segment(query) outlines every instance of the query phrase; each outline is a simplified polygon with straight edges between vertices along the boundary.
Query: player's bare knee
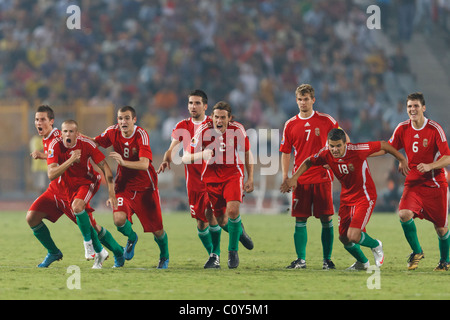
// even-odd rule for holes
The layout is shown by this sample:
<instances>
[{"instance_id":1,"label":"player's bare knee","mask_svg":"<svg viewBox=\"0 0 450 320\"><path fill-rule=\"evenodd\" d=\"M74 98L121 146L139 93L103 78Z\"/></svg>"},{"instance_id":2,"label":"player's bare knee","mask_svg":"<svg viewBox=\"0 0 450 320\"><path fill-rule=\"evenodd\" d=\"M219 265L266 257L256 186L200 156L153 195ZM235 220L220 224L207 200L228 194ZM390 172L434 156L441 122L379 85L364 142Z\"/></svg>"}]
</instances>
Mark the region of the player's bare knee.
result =
<instances>
[{"instance_id":1,"label":"player's bare knee","mask_svg":"<svg viewBox=\"0 0 450 320\"><path fill-rule=\"evenodd\" d=\"M408 210L399 210L398 214L401 221L404 222L408 221L414 217L414 213L412 211Z\"/></svg>"},{"instance_id":2,"label":"player's bare knee","mask_svg":"<svg viewBox=\"0 0 450 320\"><path fill-rule=\"evenodd\" d=\"M45 214L40 212L34 211L28 211L26 215L26 220L28 224L30 227L34 227L41 223L43 219L45 216Z\"/></svg>"}]
</instances>

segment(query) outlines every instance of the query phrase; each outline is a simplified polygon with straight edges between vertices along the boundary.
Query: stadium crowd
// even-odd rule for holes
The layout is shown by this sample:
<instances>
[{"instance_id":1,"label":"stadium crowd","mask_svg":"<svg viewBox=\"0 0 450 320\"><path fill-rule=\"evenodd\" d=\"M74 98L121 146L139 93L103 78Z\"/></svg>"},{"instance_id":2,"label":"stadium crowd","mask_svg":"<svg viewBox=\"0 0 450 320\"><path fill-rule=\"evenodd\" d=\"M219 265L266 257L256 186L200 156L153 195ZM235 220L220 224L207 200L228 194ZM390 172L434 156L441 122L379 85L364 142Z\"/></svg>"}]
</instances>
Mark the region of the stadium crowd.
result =
<instances>
[{"instance_id":1,"label":"stadium crowd","mask_svg":"<svg viewBox=\"0 0 450 320\"><path fill-rule=\"evenodd\" d=\"M236 117L248 128L282 128L285 120L298 112L294 96L295 87L301 83L311 83L316 90L316 109L333 115L351 135L359 140L388 138L398 120L396 109L397 102L385 82L396 82L395 77L405 75L412 80L407 58L400 45L392 55L379 45L366 25L367 15L365 1L259 0L234 1L178 0L144 1L132 0L115 1L105 0L80 1L0 0L0 99L26 98L33 107L41 102L57 105L71 104L76 99L82 98L90 105L102 104L105 100L112 101L115 106L134 105L141 116L141 125L150 130L154 141L162 142L151 146L158 153L164 150L174 124L180 119L187 116L186 95L193 88L201 88L207 92L213 104L220 100L228 100L234 108ZM81 30L71 30L66 27L68 5L79 5L81 9ZM377 2L388 17L402 12L411 1L382 1ZM422 9L421 15L443 13L433 20L440 27L448 14L448 1L437 1L431 13ZM404 29L400 24L398 38L407 41ZM425 1L417 1L418 8Z\"/></svg>"}]
</instances>

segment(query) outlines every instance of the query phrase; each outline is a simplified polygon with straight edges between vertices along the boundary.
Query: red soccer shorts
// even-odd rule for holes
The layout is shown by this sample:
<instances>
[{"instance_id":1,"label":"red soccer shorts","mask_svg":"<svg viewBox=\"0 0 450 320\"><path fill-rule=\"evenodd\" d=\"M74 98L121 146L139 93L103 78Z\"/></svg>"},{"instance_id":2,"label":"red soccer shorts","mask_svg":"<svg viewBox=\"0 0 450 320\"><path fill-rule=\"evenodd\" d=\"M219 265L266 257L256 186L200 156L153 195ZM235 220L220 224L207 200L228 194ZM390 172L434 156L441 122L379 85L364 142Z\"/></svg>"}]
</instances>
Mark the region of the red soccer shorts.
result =
<instances>
[{"instance_id":1,"label":"red soccer shorts","mask_svg":"<svg viewBox=\"0 0 450 320\"><path fill-rule=\"evenodd\" d=\"M355 205L350 206L348 205L341 205L339 209L339 235L343 235L346 236L349 228L355 228L359 229L364 232L367 230L365 228L369 220L375 207L376 201L372 200L367 202L367 199L363 199Z\"/></svg>"},{"instance_id":2,"label":"red soccer shorts","mask_svg":"<svg viewBox=\"0 0 450 320\"><path fill-rule=\"evenodd\" d=\"M322 215L327 215L332 216L334 213L332 186L332 182L325 182L327 183L313 184L298 184L292 195L291 216L296 217L307 218L313 215L318 219Z\"/></svg>"},{"instance_id":3,"label":"red soccer shorts","mask_svg":"<svg viewBox=\"0 0 450 320\"><path fill-rule=\"evenodd\" d=\"M243 177L239 176L236 176L222 183L207 183L206 188L211 205L215 216L219 216L225 214L227 202L232 201L236 201L243 202Z\"/></svg>"},{"instance_id":4,"label":"red soccer shorts","mask_svg":"<svg viewBox=\"0 0 450 320\"><path fill-rule=\"evenodd\" d=\"M35 200L29 209L31 211L42 212L46 214L46 219L54 223L64 214L76 224L76 218L72 211L70 202L60 197L49 189L47 189L42 195ZM93 209L87 204L86 209L90 218L92 226L96 226L96 222L92 215Z\"/></svg>"},{"instance_id":5,"label":"red soccer shorts","mask_svg":"<svg viewBox=\"0 0 450 320\"><path fill-rule=\"evenodd\" d=\"M205 211L209 208L211 208L211 204L209 200L208 195L206 191L188 191L188 198L191 216L191 217L204 222L209 222L206 218Z\"/></svg>"},{"instance_id":6,"label":"red soccer shorts","mask_svg":"<svg viewBox=\"0 0 450 320\"><path fill-rule=\"evenodd\" d=\"M416 186L405 186L402 197L399 204L399 210L407 209L414 212L415 216L421 219L425 219L433 223L437 227L447 227L448 223L448 188L445 184L439 188L434 188L418 185Z\"/></svg>"},{"instance_id":7,"label":"red soccer shorts","mask_svg":"<svg viewBox=\"0 0 450 320\"><path fill-rule=\"evenodd\" d=\"M125 190L115 194L118 202L118 209L113 212L126 212L128 221L132 222L132 215L135 213L142 225L144 232L155 232L163 229L159 190L148 189L143 191L137 191Z\"/></svg>"}]
</instances>

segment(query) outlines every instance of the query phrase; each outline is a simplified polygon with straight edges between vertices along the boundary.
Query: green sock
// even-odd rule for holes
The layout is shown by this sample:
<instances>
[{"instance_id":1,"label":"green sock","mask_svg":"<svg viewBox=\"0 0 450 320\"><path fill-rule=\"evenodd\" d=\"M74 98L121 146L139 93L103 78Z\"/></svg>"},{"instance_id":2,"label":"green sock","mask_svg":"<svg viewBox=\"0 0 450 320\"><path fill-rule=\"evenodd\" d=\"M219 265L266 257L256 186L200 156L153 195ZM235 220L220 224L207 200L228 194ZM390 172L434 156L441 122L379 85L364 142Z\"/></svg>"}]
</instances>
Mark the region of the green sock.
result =
<instances>
[{"instance_id":1,"label":"green sock","mask_svg":"<svg viewBox=\"0 0 450 320\"><path fill-rule=\"evenodd\" d=\"M136 233L133 231L131 222L128 220L127 219L125 223L123 226L117 227L117 230L127 237L128 237L128 240L132 241L132 242L136 240Z\"/></svg>"},{"instance_id":2,"label":"green sock","mask_svg":"<svg viewBox=\"0 0 450 320\"><path fill-rule=\"evenodd\" d=\"M221 234L222 228L218 225L210 225L209 229L210 231L213 249L212 247L212 253L214 253L220 256L220 252Z\"/></svg>"},{"instance_id":3,"label":"green sock","mask_svg":"<svg viewBox=\"0 0 450 320\"><path fill-rule=\"evenodd\" d=\"M51 237L49 229L47 227L44 222L42 222L36 226L31 228L35 237L39 240L42 245L47 249L48 253L52 254L56 254L60 251L55 244Z\"/></svg>"},{"instance_id":4,"label":"green sock","mask_svg":"<svg viewBox=\"0 0 450 320\"><path fill-rule=\"evenodd\" d=\"M344 245L344 248L358 261L362 263L366 263L368 260L367 258L361 250L359 244L351 243L347 245Z\"/></svg>"},{"instance_id":5,"label":"green sock","mask_svg":"<svg viewBox=\"0 0 450 320\"><path fill-rule=\"evenodd\" d=\"M169 258L168 241L168 237L166 232L164 230L164 234L160 237L158 239L155 235L154 239L157 244L158 244L160 251L160 258Z\"/></svg>"},{"instance_id":6,"label":"green sock","mask_svg":"<svg viewBox=\"0 0 450 320\"><path fill-rule=\"evenodd\" d=\"M306 221L297 221L295 226L294 239L295 249L297 254L297 258L305 260L306 255L307 235Z\"/></svg>"},{"instance_id":7,"label":"green sock","mask_svg":"<svg viewBox=\"0 0 450 320\"><path fill-rule=\"evenodd\" d=\"M241 219L240 215L235 219L228 218L228 222L229 242L228 250L231 251L238 251L238 249L239 239L242 233Z\"/></svg>"},{"instance_id":8,"label":"green sock","mask_svg":"<svg viewBox=\"0 0 450 320\"><path fill-rule=\"evenodd\" d=\"M359 243L360 245L371 248L374 248L379 246L379 242L376 240L370 237L367 233L363 232L362 231L361 236Z\"/></svg>"},{"instance_id":9,"label":"green sock","mask_svg":"<svg viewBox=\"0 0 450 320\"><path fill-rule=\"evenodd\" d=\"M91 234L91 226L90 219L88 214L84 209L83 211L79 213L75 213L77 224L83 236L84 240L85 241L89 241L92 239Z\"/></svg>"},{"instance_id":10,"label":"green sock","mask_svg":"<svg viewBox=\"0 0 450 320\"><path fill-rule=\"evenodd\" d=\"M440 258L441 261L450 262L449 257L450 237L450 231L446 231L448 232L443 236L441 237L437 237L439 238L439 242Z\"/></svg>"},{"instance_id":11,"label":"green sock","mask_svg":"<svg viewBox=\"0 0 450 320\"><path fill-rule=\"evenodd\" d=\"M413 253L421 253L422 249L418 240L416 227L413 219L409 219L411 220L404 222L400 221L406 238L410 246L413 251Z\"/></svg>"},{"instance_id":12,"label":"green sock","mask_svg":"<svg viewBox=\"0 0 450 320\"><path fill-rule=\"evenodd\" d=\"M107 229L102 227L102 228L99 234L98 233L98 238L104 247L113 252L114 256L122 256L123 254L123 247L120 246L116 241L111 234Z\"/></svg>"},{"instance_id":13,"label":"green sock","mask_svg":"<svg viewBox=\"0 0 450 320\"><path fill-rule=\"evenodd\" d=\"M201 229L197 228L198 233L198 237L199 237L203 245L208 253L208 255L211 253L213 248L212 239L209 226L208 226L203 230L199 230Z\"/></svg>"},{"instance_id":14,"label":"green sock","mask_svg":"<svg viewBox=\"0 0 450 320\"><path fill-rule=\"evenodd\" d=\"M221 227L224 231L228 233L228 224L225 225Z\"/></svg>"},{"instance_id":15,"label":"green sock","mask_svg":"<svg viewBox=\"0 0 450 320\"><path fill-rule=\"evenodd\" d=\"M103 249L103 247L98 237L98 235L95 229L91 226L91 237L94 250L97 253L101 252Z\"/></svg>"},{"instance_id":16,"label":"green sock","mask_svg":"<svg viewBox=\"0 0 450 320\"><path fill-rule=\"evenodd\" d=\"M322 230L321 237L323 252L323 259L327 259L325 260L331 259L332 252L334 239L334 232L332 220L328 221L330 222L322 222Z\"/></svg>"}]
</instances>

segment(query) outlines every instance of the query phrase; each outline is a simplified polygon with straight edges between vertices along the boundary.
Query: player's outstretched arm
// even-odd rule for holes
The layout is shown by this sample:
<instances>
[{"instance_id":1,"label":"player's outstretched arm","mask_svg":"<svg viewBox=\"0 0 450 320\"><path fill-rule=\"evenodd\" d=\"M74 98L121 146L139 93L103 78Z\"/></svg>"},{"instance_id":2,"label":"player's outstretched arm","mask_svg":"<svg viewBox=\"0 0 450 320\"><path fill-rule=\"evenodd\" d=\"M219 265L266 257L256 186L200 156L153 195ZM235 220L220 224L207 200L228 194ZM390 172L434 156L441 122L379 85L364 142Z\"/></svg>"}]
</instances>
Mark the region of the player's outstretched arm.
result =
<instances>
[{"instance_id":1,"label":"player's outstretched arm","mask_svg":"<svg viewBox=\"0 0 450 320\"><path fill-rule=\"evenodd\" d=\"M96 164L102 171L105 177L106 182L108 190L108 199L106 203L107 205L114 209L117 209L118 203L115 195L114 184L113 174L112 171L109 166L105 160L103 160Z\"/></svg>"},{"instance_id":2,"label":"player's outstretched arm","mask_svg":"<svg viewBox=\"0 0 450 320\"><path fill-rule=\"evenodd\" d=\"M405 176L409 173L410 170L407 159L396 149L391 145L388 143L384 141L380 141L381 145L381 150L394 156L399 162L399 166L398 170Z\"/></svg>"},{"instance_id":3,"label":"player's outstretched arm","mask_svg":"<svg viewBox=\"0 0 450 320\"><path fill-rule=\"evenodd\" d=\"M213 153L213 149L206 149L204 150L199 152L193 153L186 152L183 156L181 161L185 164L200 163L203 161L201 160L207 161L212 158Z\"/></svg>"},{"instance_id":4,"label":"player's outstretched arm","mask_svg":"<svg viewBox=\"0 0 450 320\"><path fill-rule=\"evenodd\" d=\"M251 193L254 189L254 182L253 178L254 170L254 158L252 153L250 150L245 152L245 166L247 173L247 179L244 185L244 191L247 193Z\"/></svg>"},{"instance_id":5,"label":"player's outstretched arm","mask_svg":"<svg viewBox=\"0 0 450 320\"><path fill-rule=\"evenodd\" d=\"M310 158L306 158L303 162L293 175L291 178L287 178L282 184L280 187L280 191L283 193L289 192L292 190L290 189L295 189L297 185L297 181L299 177L307 171L312 165Z\"/></svg>"},{"instance_id":6,"label":"player's outstretched arm","mask_svg":"<svg viewBox=\"0 0 450 320\"><path fill-rule=\"evenodd\" d=\"M147 170L150 162L150 159L145 157L140 157L138 161L132 161L124 160L120 154L116 152L112 152L108 155L112 158L120 165L127 168L137 170Z\"/></svg>"},{"instance_id":7,"label":"player's outstretched arm","mask_svg":"<svg viewBox=\"0 0 450 320\"><path fill-rule=\"evenodd\" d=\"M427 164L423 163L418 164L417 168L421 173L425 173L435 169L439 169L444 168L450 165L450 156L446 155L444 156L438 160L432 163Z\"/></svg>"},{"instance_id":8,"label":"player's outstretched arm","mask_svg":"<svg viewBox=\"0 0 450 320\"><path fill-rule=\"evenodd\" d=\"M171 144L170 144L169 148L165 153L163 157L163 160L160 165L157 171L158 174L165 171L165 169L171 169L170 166L171 161L172 163L172 156L174 151L178 151L178 147L177 149L175 149L180 143L180 141L178 140L172 140Z\"/></svg>"}]
</instances>

